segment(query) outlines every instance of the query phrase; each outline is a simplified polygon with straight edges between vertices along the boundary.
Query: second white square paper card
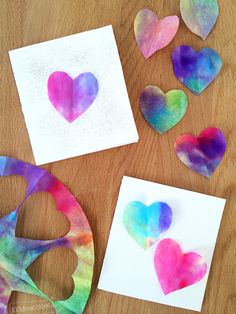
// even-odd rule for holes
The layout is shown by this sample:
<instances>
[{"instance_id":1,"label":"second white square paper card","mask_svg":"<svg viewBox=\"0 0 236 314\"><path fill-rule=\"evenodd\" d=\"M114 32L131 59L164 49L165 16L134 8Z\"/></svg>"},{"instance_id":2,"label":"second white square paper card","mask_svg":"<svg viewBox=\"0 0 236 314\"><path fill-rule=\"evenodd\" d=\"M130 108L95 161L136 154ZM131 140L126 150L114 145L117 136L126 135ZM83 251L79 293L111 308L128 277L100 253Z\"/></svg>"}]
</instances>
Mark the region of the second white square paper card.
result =
<instances>
[{"instance_id":1,"label":"second white square paper card","mask_svg":"<svg viewBox=\"0 0 236 314\"><path fill-rule=\"evenodd\" d=\"M129 177L123 177L109 238L107 248L100 278L98 288L106 291L173 306L199 311L201 310L203 300L219 228L226 200L178 188L168 186Z\"/></svg>"},{"instance_id":2,"label":"second white square paper card","mask_svg":"<svg viewBox=\"0 0 236 314\"><path fill-rule=\"evenodd\" d=\"M131 143L138 141L138 136L130 105L123 73L112 26L107 26L101 28L61 38L21 48L9 52L13 70L19 94L20 100L30 139L36 164L38 165L60 160Z\"/></svg>"}]
</instances>

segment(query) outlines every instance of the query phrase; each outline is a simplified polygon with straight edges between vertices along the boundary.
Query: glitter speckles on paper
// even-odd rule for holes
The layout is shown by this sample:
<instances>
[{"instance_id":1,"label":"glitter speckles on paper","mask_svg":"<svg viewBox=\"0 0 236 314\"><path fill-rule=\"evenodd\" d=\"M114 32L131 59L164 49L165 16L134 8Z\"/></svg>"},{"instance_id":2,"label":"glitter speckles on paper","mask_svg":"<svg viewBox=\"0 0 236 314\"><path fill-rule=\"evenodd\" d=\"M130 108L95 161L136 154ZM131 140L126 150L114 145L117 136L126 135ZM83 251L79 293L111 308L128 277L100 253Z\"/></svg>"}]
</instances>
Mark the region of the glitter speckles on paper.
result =
<instances>
[{"instance_id":1,"label":"glitter speckles on paper","mask_svg":"<svg viewBox=\"0 0 236 314\"><path fill-rule=\"evenodd\" d=\"M94 100L97 96L98 90L98 82L96 78L92 73L88 72L82 73L73 80L67 73L58 71L53 73L49 76L48 83L48 97L52 104L61 115L70 123L72 122L80 116L90 107Z\"/></svg>"},{"instance_id":2,"label":"glitter speckles on paper","mask_svg":"<svg viewBox=\"0 0 236 314\"><path fill-rule=\"evenodd\" d=\"M156 273L162 289L165 295L166 295L174 291L182 289L186 287L194 284L201 280L205 276L207 269L207 265L204 260L202 256L195 252L183 253L178 243L171 239L168 238L161 241L158 245L155 253L154 262Z\"/></svg>"},{"instance_id":3,"label":"glitter speckles on paper","mask_svg":"<svg viewBox=\"0 0 236 314\"><path fill-rule=\"evenodd\" d=\"M160 202L156 202L148 206L141 202L137 201L133 201L128 204L125 209L123 215L123 223L127 231L130 235L142 248L147 249L153 245L157 240L161 233L165 231L170 227L172 220L172 211L170 207L165 203Z\"/></svg>"},{"instance_id":4,"label":"glitter speckles on paper","mask_svg":"<svg viewBox=\"0 0 236 314\"><path fill-rule=\"evenodd\" d=\"M170 16L166 17L161 20L159 20L156 14L152 11L148 9L144 9L139 11L135 19L134 24L134 31L136 40L139 47L146 60L157 51L165 47L171 42L175 35L178 29L179 25L179 18L176 16Z\"/></svg>"},{"instance_id":5,"label":"glitter speckles on paper","mask_svg":"<svg viewBox=\"0 0 236 314\"><path fill-rule=\"evenodd\" d=\"M222 66L222 61L219 55L212 49L208 48L204 48L197 52L190 46L179 46L175 48L172 54L173 67L175 75L180 81L194 93L198 95L204 91L211 82L215 79L219 72Z\"/></svg>"},{"instance_id":6,"label":"glitter speckles on paper","mask_svg":"<svg viewBox=\"0 0 236 314\"><path fill-rule=\"evenodd\" d=\"M185 113L187 108L188 102L187 95L183 91L179 90L172 90L164 94L158 87L154 86L146 86L141 93L139 102L141 110L146 120L155 130L161 134L167 131L173 127L181 120Z\"/></svg>"},{"instance_id":7,"label":"glitter speckles on paper","mask_svg":"<svg viewBox=\"0 0 236 314\"><path fill-rule=\"evenodd\" d=\"M206 39L209 34L214 26L216 22L219 12L218 0L180 0L180 7L181 15L185 23L190 30L194 33L198 35L203 39Z\"/></svg>"},{"instance_id":8,"label":"glitter speckles on paper","mask_svg":"<svg viewBox=\"0 0 236 314\"><path fill-rule=\"evenodd\" d=\"M175 145L175 149L176 153L179 158L183 163L194 171L207 177L211 177L211 176L223 157L226 149L226 140L224 135L220 129L214 128L208 128L203 130L197 138L190 134L186 134L179 136L176 140Z\"/></svg>"}]
</instances>

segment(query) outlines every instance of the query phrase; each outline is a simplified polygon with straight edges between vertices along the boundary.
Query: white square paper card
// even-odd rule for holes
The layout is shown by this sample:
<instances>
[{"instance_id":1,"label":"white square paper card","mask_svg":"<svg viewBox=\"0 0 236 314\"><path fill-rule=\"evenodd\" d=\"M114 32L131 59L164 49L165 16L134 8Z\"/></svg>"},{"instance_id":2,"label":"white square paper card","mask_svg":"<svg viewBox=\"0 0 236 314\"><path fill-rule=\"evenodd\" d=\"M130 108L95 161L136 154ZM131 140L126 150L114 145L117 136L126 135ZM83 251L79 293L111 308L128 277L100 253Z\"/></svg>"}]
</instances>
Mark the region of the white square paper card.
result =
<instances>
[{"instance_id":1,"label":"white square paper card","mask_svg":"<svg viewBox=\"0 0 236 314\"><path fill-rule=\"evenodd\" d=\"M99 289L123 295L173 306L197 311L201 310L203 300L218 232L226 200L220 198L129 177L123 177L109 238L106 252L98 286Z\"/></svg>"},{"instance_id":2,"label":"white square paper card","mask_svg":"<svg viewBox=\"0 0 236 314\"><path fill-rule=\"evenodd\" d=\"M131 143L138 141L138 136L130 105L123 73L112 26L107 26L101 28L49 41L17 49L9 52L12 66L23 112L31 143L36 164L38 165L60 160Z\"/></svg>"}]
</instances>

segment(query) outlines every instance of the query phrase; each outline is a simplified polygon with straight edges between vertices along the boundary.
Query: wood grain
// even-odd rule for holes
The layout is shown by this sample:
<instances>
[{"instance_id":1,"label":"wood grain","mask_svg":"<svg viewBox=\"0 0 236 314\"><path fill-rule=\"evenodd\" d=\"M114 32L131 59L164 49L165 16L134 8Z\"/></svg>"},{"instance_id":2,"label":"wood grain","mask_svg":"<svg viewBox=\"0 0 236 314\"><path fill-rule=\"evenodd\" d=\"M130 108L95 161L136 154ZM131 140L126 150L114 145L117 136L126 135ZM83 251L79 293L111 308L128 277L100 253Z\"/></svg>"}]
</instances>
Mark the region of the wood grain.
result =
<instances>
[{"instance_id":1,"label":"wood grain","mask_svg":"<svg viewBox=\"0 0 236 314\"><path fill-rule=\"evenodd\" d=\"M85 311L86 314L155 314L186 314L192 312L96 290L122 176L127 175L227 198L227 203L217 243L204 301L202 314L236 314L236 308L236 167L236 112L235 108L236 90L235 86L236 78L235 30L236 10L234 0L220 0L220 15L216 26L207 40L203 41L189 31L181 20L179 32L171 44L165 49L159 52L147 61L142 57L135 43L133 32L134 17L140 9L147 7L157 12L161 18L167 15L180 15L178 0L137 1L125 0L0 0L0 131L1 137L0 154L8 155L33 163L33 156L7 52L12 49L111 24L114 28L132 108L140 137L139 143L45 165L45 169L50 171L67 186L80 202L91 224L95 239L96 255L95 272L92 293ZM227 152L211 181L189 170L176 158L173 148L174 139L183 132L191 132L197 135L203 128L213 125L222 129L227 139ZM191 44L197 49L205 46L214 48L222 57L224 64L222 71L214 83L198 98L184 88L174 77L170 58L173 48L180 44ZM138 107L138 100L141 89L148 84L157 85L165 91L175 88L181 88L186 91L189 97L189 108L184 118L173 130L161 136L154 132L143 119ZM41 256L30 268L29 272L39 287L49 295L57 299L68 297L73 288L70 275L76 262L75 257L61 248ZM64 234L68 229L68 222L54 210L53 201L44 193L28 200L23 208L17 229L17 235L31 237L35 239L50 239ZM1 196L0 217L10 212L23 197L26 185L19 177L0 179ZM18 293L13 293L10 304L23 304L34 301L38 304L43 301L35 297ZM53 313L45 309L43 313Z\"/></svg>"}]
</instances>

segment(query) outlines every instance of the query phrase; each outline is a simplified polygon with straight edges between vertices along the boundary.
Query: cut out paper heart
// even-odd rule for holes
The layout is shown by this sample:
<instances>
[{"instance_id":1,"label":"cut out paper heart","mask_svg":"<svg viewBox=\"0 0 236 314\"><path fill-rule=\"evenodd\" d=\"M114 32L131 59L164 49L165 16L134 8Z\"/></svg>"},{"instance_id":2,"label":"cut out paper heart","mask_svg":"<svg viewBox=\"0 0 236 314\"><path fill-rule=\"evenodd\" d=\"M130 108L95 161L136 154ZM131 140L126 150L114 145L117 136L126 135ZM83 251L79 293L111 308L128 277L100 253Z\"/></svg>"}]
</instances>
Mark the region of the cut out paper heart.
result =
<instances>
[{"instance_id":1,"label":"cut out paper heart","mask_svg":"<svg viewBox=\"0 0 236 314\"><path fill-rule=\"evenodd\" d=\"M211 177L211 176L223 157L226 149L226 140L224 134L219 129L215 128L207 128L201 132L199 136L196 138L192 135L187 134L179 136L176 140L175 145L175 151L180 160L187 166L194 171L207 177Z\"/></svg>"},{"instance_id":2,"label":"cut out paper heart","mask_svg":"<svg viewBox=\"0 0 236 314\"><path fill-rule=\"evenodd\" d=\"M161 134L167 131L173 127L181 120L185 113L187 108L188 102L186 94L180 90L171 90L165 95L158 87L154 86L146 86L142 92L139 101L141 110L144 116L147 121L155 130Z\"/></svg>"},{"instance_id":3,"label":"cut out paper heart","mask_svg":"<svg viewBox=\"0 0 236 314\"><path fill-rule=\"evenodd\" d=\"M196 283L202 279L206 273L207 269L207 265L204 261L203 257L195 252L183 253L178 243L171 239L168 238L161 241L158 245L155 253L154 260L154 264L157 276L164 294L166 295L174 291L179 290L188 286L192 285Z\"/></svg>"},{"instance_id":4,"label":"cut out paper heart","mask_svg":"<svg viewBox=\"0 0 236 314\"><path fill-rule=\"evenodd\" d=\"M171 42L175 35L178 29L179 25L179 18L176 16L169 16L159 21L156 14L152 11L148 9L143 9L137 13L134 23L134 31L136 40L139 47L146 60L157 51L167 46Z\"/></svg>"},{"instance_id":5,"label":"cut out paper heart","mask_svg":"<svg viewBox=\"0 0 236 314\"><path fill-rule=\"evenodd\" d=\"M219 55L212 49L208 48L204 48L197 52L190 46L179 46L175 48L172 54L173 67L175 75L182 83L194 93L198 95L205 90L208 85L215 79L219 72L222 66L222 61Z\"/></svg>"},{"instance_id":6,"label":"cut out paper heart","mask_svg":"<svg viewBox=\"0 0 236 314\"><path fill-rule=\"evenodd\" d=\"M123 223L127 231L134 240L144 249L151 247L157 240L161 233L165 231L170 227L172 220L172 211L170 207L166 203L160 202L156 202L150 205L149 207L142 203L143 202L135 201L129 203L126 207L123 214Z\"/></svg>"},{"instance_id":7,"label":"cut out paper heart","mask_svg":"<svg viewBox=\"0 0 236 314\"><path fill-rule=\"evenodd\" d=\"M48 97L52 104L61 115L70 123L79 117L90 107L97 95L98 91L98 82L96 78L92 73L88 72L82 73L73 80L67 73L58 71L53 73L49 76L48 83Z\"/></svg>"},{"instance_id":8,"label":"cut out paper heart","mask_svg":"<svg viewBox=\"0 0 236 314\"><path fill-rule=\"evenodd\" d=\"M219 12L218 0L180 0L180 7L181 15L184 21L187 26L191 31L199 36L204 40L205 40L213 28L216 22Z\"/></svg>"}]
</instances>

